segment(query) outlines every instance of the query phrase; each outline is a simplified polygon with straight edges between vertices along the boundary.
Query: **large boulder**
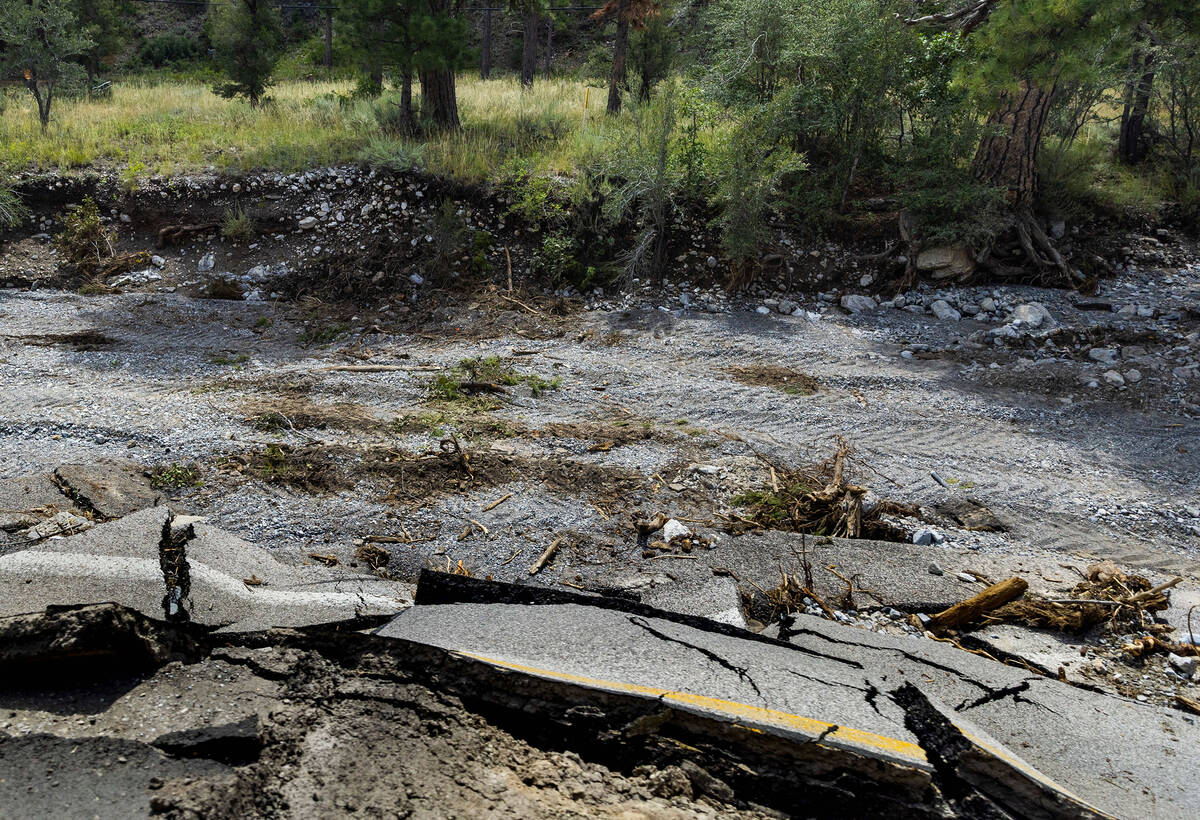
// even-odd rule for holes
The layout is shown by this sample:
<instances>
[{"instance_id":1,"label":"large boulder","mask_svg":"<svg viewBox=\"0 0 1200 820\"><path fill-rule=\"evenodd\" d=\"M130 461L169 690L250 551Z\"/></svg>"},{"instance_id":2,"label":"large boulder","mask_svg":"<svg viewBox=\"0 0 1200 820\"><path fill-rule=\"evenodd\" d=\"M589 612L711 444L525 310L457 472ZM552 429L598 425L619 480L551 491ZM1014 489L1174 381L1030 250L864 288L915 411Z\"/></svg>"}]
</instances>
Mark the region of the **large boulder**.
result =
<instances>
[{"instance_id":1,"label":"large boulder","mask_svg":"<svg viewBox=\"0 0 1200 820\"><path fill-rule=\"evenodd\" d=\"M918 255L916 265L918 271L938 280L964 277L974 272L976 264L973 254L965 244L957 244L933 247L922 250Z\"/></svg>"}]
</instances>

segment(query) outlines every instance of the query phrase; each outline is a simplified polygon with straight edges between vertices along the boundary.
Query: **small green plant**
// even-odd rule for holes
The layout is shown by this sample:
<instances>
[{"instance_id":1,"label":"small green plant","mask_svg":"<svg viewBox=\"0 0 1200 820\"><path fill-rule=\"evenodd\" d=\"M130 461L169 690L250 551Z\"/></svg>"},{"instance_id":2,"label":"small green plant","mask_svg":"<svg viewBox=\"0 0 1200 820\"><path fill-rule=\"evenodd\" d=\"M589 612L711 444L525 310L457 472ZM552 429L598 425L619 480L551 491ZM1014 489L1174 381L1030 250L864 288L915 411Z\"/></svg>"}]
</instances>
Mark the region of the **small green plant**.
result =
<instances>
[{"instance_id":1,"label":"small green plant","mask_svg":"<svg viewBox=\"0 0 1200 820\"><path fill-rule=\"evenodd\" d=\"M120 170L120 177L122 189L129 193L136 192L140 187L140 180L146 173L147 167L143 161L134 159L127 162Z\"/></svg>"},{"instance_id":2,"label":"small green plant","mask_svg":"<svg viewBox=\"0 0 1200 820\"><path fill-rule=\"evenodd\" d=\"M221 226L221 234L227 240L233 242L247 242L255 235L255 224L253 218L242 209L238 207L226 210L223 216Z\"/></svg>"},{"instance_id":3,"label":"small green plant","mask_svg":"<svg viewBox=\"0 0 1200 820\"><path fill-rule=\"evenodd\" d=\"M469 401L491 409L499 406L495 399L473 395L463 387L465 383L480 383L507 386L528 385L534 398L549 390L558 389L561 385L561 378L546 379L537 374L524 374L517 371L509 364L498 357L464 359L455 367L444 373L437 375L430 383L430 397L444 401Z\"/></svg>"},{"instance_id":4,"label":"small green plant","mask_svg":"<svg viewBox=\"0 0 1200 820\"><path fill-rule=\"evenodd\" d=\"M157 468L150 474L150 484L154 489L165 490L181 489L201 486L200 470L194 465L182 465L175 463L170 465Z\"/></svg>"},{"instance_id":5,"label":"small green plant","mask_svg":"<svg viewBox=\"0 0 1200 820\"><path fill-rule=\"evenodd\" d=\"M242 353L230 355L224 354L214 355L211 360L214 364L224 366L237 366L245 364L250 358L249 354Z\"/></svg>"},{"instance_id":6,"label":"small green plant","mask_svg":"<svg viewBox=\"0 0 1200 820\"><path fill-rule=\"evenodd\" d=\"M260 316L255 323L255 327L265 329L273 326L273 318L266 316Z\"/></svg>"},{"instance_id":7,"label":"small green plant","mask_svg":"<svg viewBox=\"0 0 1200 820\"><path fill-rule=\"evenodd\" d=\"M372 138L357 152L356 160L364 166L393 171L407 171L424 166L422 147L407 144L403 140L385 136Z\"/></svg>"},{"instance_id":8,"label":"small green plant","mask_svg":"<svg viewBox=\"0 0 1200 820\"><path fill-rule=\"evenodd\" d=\"M503 173L503 187L508 196L509 202L508 213L515 216L532 225L555 224L562 220L566 212L564 206L554 198L554 183L549 177L535 173L527 160L514 158L507 165Z\"/></svg>"},{"instance_id":9,"label":"small green plant","mask_svg":"<svg viewBox=\"0 0 1200 820\"><path fill-rule=\"evenodd\" d=\"M345 323L337 323L337 324L307 328L298 335L297 343L306 348L310 347L327 345L335 341L350 330L350 325Z\"/></svg>"},{"instance_id":10,"label":"small green plant","mask_svg":"<svg viewBox=\"0 0 1200 820\"><path fill-rule=\"evenodd\" d=\"M26 212L20 198L12 188L4 183L0 183L0 227L7 227L17 225L24 217Z\"/></svg>"}]
</instances>

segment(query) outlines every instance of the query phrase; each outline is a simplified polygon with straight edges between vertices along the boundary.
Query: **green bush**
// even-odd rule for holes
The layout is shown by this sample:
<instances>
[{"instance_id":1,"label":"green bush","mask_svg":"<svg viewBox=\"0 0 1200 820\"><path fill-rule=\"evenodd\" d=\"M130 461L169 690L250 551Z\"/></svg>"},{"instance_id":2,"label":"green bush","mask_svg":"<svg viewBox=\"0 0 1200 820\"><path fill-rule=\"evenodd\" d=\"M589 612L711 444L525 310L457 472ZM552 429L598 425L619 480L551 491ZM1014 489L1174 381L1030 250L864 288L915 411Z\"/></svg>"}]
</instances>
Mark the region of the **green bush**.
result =
<instances>
[{"instance_id":1,"label":"green bush","mask_svg":"<svg viewBox=\"0 0 1200 820\"><path fill-rule=\"evenodd\" d=\"M55 245L64 260L82 271L90 271L95 269L105 260L113 256L113 231L102 223L98 206L94 200L88 197L78 207L62 216L63 229L55 238Z\"/></svg>"},{"instance_id":2,"label":"green bush","mask_svg":"<svg viewBox=\"0 0 1200 820\"><path fill-rule=\"evenodd\" d=\"M190 62L204 56L204 48L196 38L178 33L152 36L141 43L130 62L132 65L159 68L180 63Z\"/></svg>"},{"instance_id":3,"label":"green bush","mask_svg":"<svg viewBox=\"0 0 1200 820\"><path fill-rule=\"evenodd\" d=\"M242 242L249 241L255 234L255 224L252 217L239 207L226 210L223 216L221 226L221 234L226 240L234 242Z\"/></svg>"}]
</instances>

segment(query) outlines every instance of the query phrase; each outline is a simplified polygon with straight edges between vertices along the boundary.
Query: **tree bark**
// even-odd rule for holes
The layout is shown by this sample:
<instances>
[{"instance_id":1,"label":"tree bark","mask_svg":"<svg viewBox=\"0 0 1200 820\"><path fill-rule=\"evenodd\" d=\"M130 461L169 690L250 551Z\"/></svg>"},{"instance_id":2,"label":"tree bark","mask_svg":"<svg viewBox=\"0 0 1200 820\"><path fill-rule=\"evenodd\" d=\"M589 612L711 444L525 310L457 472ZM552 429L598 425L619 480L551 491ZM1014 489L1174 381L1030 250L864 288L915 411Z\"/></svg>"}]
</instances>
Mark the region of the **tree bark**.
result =
<instances>
[{"instance_id":1,"label":"tree bark","mask_svg":"<svg viewBox=\"0 0 1200 820\"><path fill-rule=\"evenodd\" d=\"M424 117L440 128L455 129L460 127L456 96L455 73L451 70L440 69L421 71L419 75L422 92L422 110Z\"/></svg>"},{"instance_id":2,"label":"tree bark","mask_svg":"<svg viewBox=\"0 0 1200 820\"><path fill-rule=\"evenodd\" d=\"M620 112L622 100L622 95L627 85L627 56L629 41L629 10L630 0L620 0L616 17L617 27L607 105L607 114L614 115Z\"/></svg>"},{"instance_id":3,"label":"tree bark","mask_svg":"<svg viewBox=\"0 0 1200 820\"><path fill-rule=\"evenodd\" d=\"M535 79L538 38L538 14L531 10L523 13L523 43L521 73L521 84L525 87L531 87Z\"/></svg>"},{"instance_id":4,"label":"tree bark","mask_svg":"<svg viewBox=\"0 0 1200 820\"><path fill-rule=\"evenodd\" d=\"M404 66L401 70L401 99L400 103L403 116L406 122L406 127L410 132L414 130L414 114L412 106L412 69Z\"/></svg>"},{"instance_id":5,"label":"tree bark","mask_svg":"<svg viewBox=\"0 0 1200 820\"><path fill-rule=\"evenodd\" d=\"M492 11L489 5L484 12L484 16L481 37L481 79L486 80L490 78L491 58L491 33Z\"/></svg>"},{"instance_id":6,"label":"tree bark","mask_svg":"<svg viewBox=\"0 0 1200 820\"><path fill-rule=\"evenodd\" d=\"M1126 84L1123 109L1120 124L1118 151L1120 159L1127 164L1138 164L1146 157L1145 127L1155 76L1153 52L1136 45L1131 58L1131 78Z\"/></svg>"},{"instance_id":7,"label":"tree bark","mask_svg":"<svg viewBox=\"0 0 1200 820\"><path fill-rule=\"evenodd\" d=\"M981 142L973 162L974 177L980 182L1006 190L1009 203L1021 211L1031 211L1037 191L1036 163L1044 126L1055 88L1042 86L1024 80L1019 90L1003 94L1000 104L988 119L988 132Z\"/></svg>"}]
</instances>

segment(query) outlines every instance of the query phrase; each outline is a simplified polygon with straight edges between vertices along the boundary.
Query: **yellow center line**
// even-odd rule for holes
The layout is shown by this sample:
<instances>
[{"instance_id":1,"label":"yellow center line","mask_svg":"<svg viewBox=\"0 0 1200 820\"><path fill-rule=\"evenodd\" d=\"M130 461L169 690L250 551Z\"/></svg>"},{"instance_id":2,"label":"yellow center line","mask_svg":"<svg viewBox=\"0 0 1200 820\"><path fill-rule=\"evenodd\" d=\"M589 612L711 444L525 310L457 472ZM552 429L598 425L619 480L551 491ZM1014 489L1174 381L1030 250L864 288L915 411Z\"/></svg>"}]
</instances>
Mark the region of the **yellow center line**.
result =
<instances>
[{"instance_id":1,"label":"yellow center line","mask_svg":"<svg viewBox=\"0 0 1200 820\"><path fill-rule=\"evenodd\" d=\"M456 653L491 665L537 676L561 680L577 684L649 696L668 702L711 710L737 718L775 725L811 736L818 736L829 731L827 738L882 752L927 770L931 767L921 746L903 740L776 710L713 697L609 680L533 667L463 651Z\"/></svg>"}]
</instances>

